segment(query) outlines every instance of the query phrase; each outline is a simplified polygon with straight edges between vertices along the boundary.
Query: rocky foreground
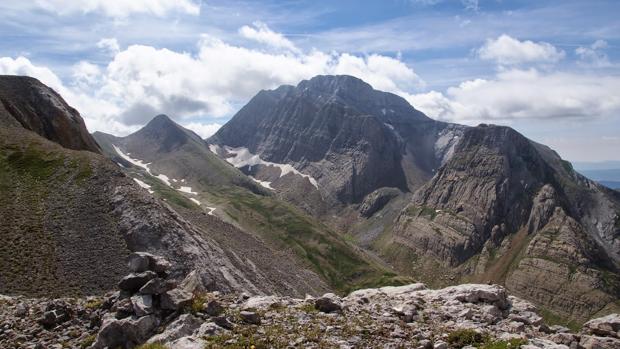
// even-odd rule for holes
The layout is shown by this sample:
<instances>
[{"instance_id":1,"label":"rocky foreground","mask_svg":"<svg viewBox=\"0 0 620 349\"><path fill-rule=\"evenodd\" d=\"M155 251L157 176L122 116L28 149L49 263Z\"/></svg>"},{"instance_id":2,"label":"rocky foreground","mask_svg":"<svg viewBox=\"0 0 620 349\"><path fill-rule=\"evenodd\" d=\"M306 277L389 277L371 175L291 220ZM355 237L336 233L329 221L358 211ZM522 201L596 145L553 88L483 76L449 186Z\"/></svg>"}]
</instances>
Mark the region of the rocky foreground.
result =
<instances>
[{"instance_id":1,"label":"rocky foreground","mask_svg":"<svg viewBox=\"0 0 620 349\"><path fill-rule=\"evenodd\" d=\"M405 286L358 290L343 298L330 293L318 298L308 296L304 299L274 296L225 295L206 291L195 271L179 283L167 279L168 261L146 253L133 253L128 265L133 272L119 283L120 290L102 297L50 300L0 296L0 348L129 348L133 347L183 349L226 348L416 348L439 349L473 347L493 349L516 348L620 348L620 315L614 314L587 322L580 333L570 333L566 327L545 325L532 304L507 294L504 288L496 285L466 284L432 291L419 283Z\"/></svg>"}]
</instances>

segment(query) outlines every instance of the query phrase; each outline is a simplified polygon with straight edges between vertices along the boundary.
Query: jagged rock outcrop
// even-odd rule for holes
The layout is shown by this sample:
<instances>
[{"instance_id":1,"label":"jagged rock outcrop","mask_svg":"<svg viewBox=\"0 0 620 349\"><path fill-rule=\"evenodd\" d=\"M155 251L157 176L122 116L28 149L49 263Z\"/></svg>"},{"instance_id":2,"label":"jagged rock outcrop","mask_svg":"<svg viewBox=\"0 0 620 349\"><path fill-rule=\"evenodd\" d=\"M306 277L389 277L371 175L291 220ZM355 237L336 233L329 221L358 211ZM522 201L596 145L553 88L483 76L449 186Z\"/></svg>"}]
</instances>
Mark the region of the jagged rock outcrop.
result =
<instances>
[{"instance_id":1,"label":"jagged rock outcrop","mask_svg":"<svg viewBox=\"0 0 620 349\"><path fill-rule=\"evenodd\" d=\"M472 268L465 263L473 260L478 278L505 282L511 292L545 306L564 316L583 320L614 302L620 290L615 245L619 233L609 233L609 225L614 215L599 209L600 218L605 222L594 228L589 222L596 207L620 206L613 195L576 174L554 153L547 148L532 142L510 128L490 125L467 129L456 146L453 155L430 181L413 194L412 204L401 213L394 230L395 242L419 255L429 256L443 266L468 274Z\"/></svg>"},{"instance_id":2,"label":"jagged rock outcrop","mask_svg":"<svg viewBox=\"0 0 620 349\"><path fill-rule=\"evenodd\" d=\"M98 145L87 130L85 124L78 111L68 105L57 92L32 77L0 75L0 124L19 126L19 125L59 144L66 148L77 150L87 150L92 152L99 153L100 149Z\"/></svg>"},{"instance_id":3,"label":"jagged rock outcrop","mask_svg":"<svg viewBox=\"0 0 620 349\"><path fill-rule=\"evenodd\" d=\"M419 283L404 286L357 290L344 297L328 294L316 298L308 296L304 299L272 296L249 296L207 292L194 294L190 307L168 311L159 308L156 300L154 313L142 316L121 311L128 295L114 294L102 299L91 299L86 308L82 300L67 301L69 332L78 336L67 335L66 326L55 326L37 336L32 335L40 325L35 320L45 302L40 300L5 297L0 298L5 306L0 308L0 345L19 343L23 346L45 345L63 340L67 346L99 348L105 346L132 348L142 343L160 344L167 348L215 348L223 346L290 347L319 348L323 347L414 348L511 347L556 349L579 348L616 348L620 343L618 313L592 320L578 333L561 326L548 326L531 303L509 295L503 287L496 285L467 284L434 290ZM212 313L208 310L216 303L219 311ZM20 306L28 309L25 314L19 310Z\"/></svg>"}]
</instances>

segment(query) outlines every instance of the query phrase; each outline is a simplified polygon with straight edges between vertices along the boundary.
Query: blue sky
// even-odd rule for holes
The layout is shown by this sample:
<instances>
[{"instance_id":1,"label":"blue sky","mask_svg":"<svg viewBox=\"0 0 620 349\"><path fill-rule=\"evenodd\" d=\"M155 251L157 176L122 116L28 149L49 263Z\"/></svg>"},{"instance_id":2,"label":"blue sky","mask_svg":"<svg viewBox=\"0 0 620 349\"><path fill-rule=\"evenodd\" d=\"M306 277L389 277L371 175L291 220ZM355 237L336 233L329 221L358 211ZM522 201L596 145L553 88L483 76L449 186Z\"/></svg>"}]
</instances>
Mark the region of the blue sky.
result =
<instances>
[{"instance_id":1,"label":"blue sky","mask_svg":"<svg viewBox=\"0 0 620 349\"><path fill-rule=\"evenodd\" d=\"M358 76L379 89L397 93L430 116L447 121L474 125L482 122L510 125L534 140L553 146L564 158L575 161L620 160L620 28L620 1L396 0L370 1L237 1L151 0L117 1L37 0L28 2L0 2L0 73L33 75L54 88L83 114L91 131L100 130L120 135L135 131L157 113L164 112L206 137L229 119L256 92L283 84L293 84L317 74L349 74Z\"/></svg>"}]
</instances>

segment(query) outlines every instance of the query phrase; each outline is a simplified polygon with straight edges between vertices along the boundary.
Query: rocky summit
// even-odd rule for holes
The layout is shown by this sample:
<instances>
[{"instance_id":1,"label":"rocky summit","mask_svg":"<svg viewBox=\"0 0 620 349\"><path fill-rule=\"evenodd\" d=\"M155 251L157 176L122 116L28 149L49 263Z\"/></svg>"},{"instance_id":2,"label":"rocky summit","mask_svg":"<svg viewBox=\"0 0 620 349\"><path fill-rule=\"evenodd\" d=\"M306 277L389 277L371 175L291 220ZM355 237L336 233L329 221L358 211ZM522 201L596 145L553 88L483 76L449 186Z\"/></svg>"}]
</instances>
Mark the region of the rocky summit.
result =
<instances>
[{"instance_id":1,"label":"rocky summit","mask_svg":"<svg viewBox=\"0 0 620 349\"><path fill-rule=\"evenodd\" d=\"M0 301L0 344L4 348L98 348L183 348L187 349L226 348L471 348L594 348L611 349L620 347L620 315L614 314L588 321L580 332L573 332L562 326L547 326L532 303L509 295L500 285L468 284L433 290L420 283L358 290L343 297L330 293L315 297L296 298L276 296L251 296L244 294L209 292L204 288L196 272L190 272L179 284L167 278L169 264L164 258L146 253L135 253L130 256L128 265L132 273L121 279L118 291L99 297L46 300L1 296Z\"/></svg>"}]
</instances>

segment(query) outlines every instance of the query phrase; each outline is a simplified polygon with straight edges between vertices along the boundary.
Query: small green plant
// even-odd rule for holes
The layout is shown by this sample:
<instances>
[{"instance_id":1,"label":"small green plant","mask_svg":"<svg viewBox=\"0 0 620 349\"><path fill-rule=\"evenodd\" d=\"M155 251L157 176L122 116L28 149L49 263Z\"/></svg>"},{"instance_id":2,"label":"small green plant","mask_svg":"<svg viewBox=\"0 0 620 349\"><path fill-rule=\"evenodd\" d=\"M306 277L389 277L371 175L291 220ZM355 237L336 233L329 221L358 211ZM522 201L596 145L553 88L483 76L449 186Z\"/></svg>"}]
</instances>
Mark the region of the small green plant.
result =
<instances>
[{"instance_id":1,"label":"small green plant","mask_svg":"<svg viewBox=\"0 0 620 349\"><path fill-rule=\"evenodd\" d=\"M314 313L318 313L318 311L313 304L309 303L304 303L300 308L301 311L312 314Z\"/></svg>"},{"instance_id":2,"label":"small green plant","mask_svg":"<svg viewBox=\"0 0 620 349\"><path fill-rule=\"evenodd\" d=\"M80 348L83 349L89 348L94 343L96 339L96 335L92 334L94 335L90 335L83 339L81 343L80 344Z\"/></svg>"},{"instance_id":3,"label":"small green plant","mask_svg":"<svg viewBox=\"0 0 620 349\"><path fill-rule=\"evenodd\" d=\"M100 308L102 306L103 302L101 299L93 299L87 301L84 306L88 309L93 310Z\"/></svg>"},{"instance_id":4,"label":"small green plant","mask_svg":"<svg viewBox=\"0 0 620 349\"><path fill-rule=\"evenodd\" d=\"M451 332L448 336L447 341L451 346L455 348L461 348L469 345L478 347L482 344L487 341L487 336L472 329L461 329Z\"/></svg>"}]
</instances>

